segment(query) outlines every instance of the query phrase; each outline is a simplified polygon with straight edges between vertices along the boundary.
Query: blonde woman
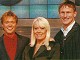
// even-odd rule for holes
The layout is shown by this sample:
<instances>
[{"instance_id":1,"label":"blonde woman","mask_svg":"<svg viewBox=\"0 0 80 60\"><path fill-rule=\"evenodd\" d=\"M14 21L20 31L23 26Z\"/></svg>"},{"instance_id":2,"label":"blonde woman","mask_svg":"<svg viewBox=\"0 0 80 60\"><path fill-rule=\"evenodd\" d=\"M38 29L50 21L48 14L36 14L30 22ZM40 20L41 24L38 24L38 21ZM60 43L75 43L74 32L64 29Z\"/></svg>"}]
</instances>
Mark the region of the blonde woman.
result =
<instances>
[{"instance_id":1,"label":"blonde woman","mask_svg":"<svg viewBox=\"0 0 80 60\"><path fill-rule=\"evenodd\" d=\"M52 60L59 59L59 46L57 44L55 44L55 41L50 37L50 25L49 25L49 22L47 21L48 20L42 17L38 17L38 18L34 19L33 24L32 24L32 31L31 31L31 42L30 42L30 49L29 49L29 52L26 55L28 55L29 57L28 57L29 59L27 59L27 58L25 60L41 60L42 59L42 60L51 60L52 59ZM27 51L25 50L25 52ZM26 58L27 56L25 56ZM28 55L29 54L29 55Z\"/></svg>"}]
</instances>

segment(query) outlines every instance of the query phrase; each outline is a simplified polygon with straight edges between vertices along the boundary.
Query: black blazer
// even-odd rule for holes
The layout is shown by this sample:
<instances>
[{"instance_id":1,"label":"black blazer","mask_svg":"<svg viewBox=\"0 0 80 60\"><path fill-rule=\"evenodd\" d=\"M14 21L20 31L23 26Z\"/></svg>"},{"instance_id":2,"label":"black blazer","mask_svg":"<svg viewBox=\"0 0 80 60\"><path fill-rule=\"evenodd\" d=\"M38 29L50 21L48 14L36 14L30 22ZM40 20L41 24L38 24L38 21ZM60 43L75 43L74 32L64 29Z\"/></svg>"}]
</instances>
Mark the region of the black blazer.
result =
<instances>
[{"instance_id":1,"label":"black blazer","mask_svg":"<svg viewBox=\"0 0 80 60\"><path fill-rule=\"evenodd\" d=\"M23 51L25 48L25 46L29 44L29 38L25 37L22 36L17 34L18 37L17 50L15 58L15 60L22 60L22 55ZM0 60L10 60L10 59L5 48L3 39L4 35L0 37Z\"/></svg>"},{"instance_id":2,"label":"black blazer","mask_svg":"<svg viewBox=\"0 0 80 60\"><path fill-rule=\"evenodd\" d=\"M55 44L55 42L52 41L50 42L51 50L50 51L47 50L46 47L43 45L39 48L38 52L35 54L35 56L33 57L34 47L29 47L29 46L26 48L26 50L24 51L24 60L41 60L42 59L42 60L59 60L60 59L60 52L59 51L60 51L59 49L60 47L59 44ZM29 49L27 50L27 49ZM28 51L29 50L29 51Z\"/></svg>"},{"instance_id":3,"label":"black blazer","mask_svg":"<svg viewBox=\"0 0 80 60\"><path fill-rule=\"evenodd\" d=\"M56 40L56 42L60 43L60 48L61 46L60 51L60 58L64 60L65 59L69 59L67 60L72 59L76 59L74 60L79 59L80 59L80 25L77 23L75 23L71 30L69 32L66 37L63 36L63 32L60 30L56 35L54 39Z\"/></svg>"}]
</instances>

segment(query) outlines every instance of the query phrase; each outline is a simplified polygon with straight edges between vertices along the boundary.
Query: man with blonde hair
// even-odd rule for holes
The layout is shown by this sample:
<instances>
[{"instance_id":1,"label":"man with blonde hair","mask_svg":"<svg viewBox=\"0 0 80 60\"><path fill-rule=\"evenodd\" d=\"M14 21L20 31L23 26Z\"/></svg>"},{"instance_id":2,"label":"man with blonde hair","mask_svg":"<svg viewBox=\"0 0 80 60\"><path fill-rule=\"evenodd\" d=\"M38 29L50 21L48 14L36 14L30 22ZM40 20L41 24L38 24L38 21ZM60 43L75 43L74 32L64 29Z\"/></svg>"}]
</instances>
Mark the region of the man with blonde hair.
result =
<instances>
[{"instance_id":1,"label":"man with blonde hair","mask_svg":"<svg viewBox=\"0 0 80 60\"><path fill-rule=\"evenodd\" d=\"M74 3L75 2L69 1L65 1L67 2L63 2L61 5L60 3L59 10L60 19L62 20L60 20L62 24L62 28L61 29L56 35L54 38L56 41L57 42L61 43L60 44L60 58L64 60L71 60L75 59L73 60L79 59L80 60L80 26L75 20L75 18L77 14L76 7Z\"/></svg>"},{"instance_id":2,"label":"man with blonde hair","mask_svg":"<svg viewBox=\"0 0 80 60\"><path fill-rule=\"evenodd\" d=\"M25 48L25 46L29 44L29 38L27 37L22 36L18 34L15 32L17 25L18 21L18 17L12 12L10 11L8 11L4 13L1 18L2 27L4 31L4 33L0 38L0 60L22 60L22 54Z\"/></svg>"}]
</instances>

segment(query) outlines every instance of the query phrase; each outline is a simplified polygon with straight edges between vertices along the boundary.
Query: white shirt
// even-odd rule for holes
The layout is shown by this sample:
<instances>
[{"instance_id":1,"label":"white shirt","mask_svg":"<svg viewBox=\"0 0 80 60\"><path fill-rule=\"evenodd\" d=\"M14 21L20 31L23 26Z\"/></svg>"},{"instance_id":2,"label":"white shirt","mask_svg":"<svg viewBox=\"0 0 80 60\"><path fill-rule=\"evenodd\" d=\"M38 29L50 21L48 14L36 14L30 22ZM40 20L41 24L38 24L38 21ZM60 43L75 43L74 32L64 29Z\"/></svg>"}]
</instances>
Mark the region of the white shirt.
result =
<instances>
[{"instance_id":1,"label":"white shirt","mask_svg":"<svg viewBox=\"0 0 80 60\"><path fill-rule=\"evenodd\" d=\"M61 30L63 33L65 37L66 37L66 36L68 33L72 28L75 23L75 21L67 27L65 31L63 27L62 26Z\"/></svg>"}]
</instances>

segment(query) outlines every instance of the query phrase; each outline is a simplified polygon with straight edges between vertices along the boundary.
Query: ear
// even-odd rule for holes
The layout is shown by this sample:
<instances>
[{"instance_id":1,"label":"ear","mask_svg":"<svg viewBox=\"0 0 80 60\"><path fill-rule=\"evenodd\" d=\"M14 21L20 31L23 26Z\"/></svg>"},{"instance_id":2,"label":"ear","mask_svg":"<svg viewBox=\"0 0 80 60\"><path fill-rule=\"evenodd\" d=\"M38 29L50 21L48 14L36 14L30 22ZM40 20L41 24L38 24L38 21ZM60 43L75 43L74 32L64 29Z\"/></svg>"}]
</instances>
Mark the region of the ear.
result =
<instances>
[{"instance_id":1,"label":"ear","mask_svg":"<svg viewBox=\"0 0 80 60\"><path fill-rule=\"evenodd\" d=\"M74 15L75 18L77 14L77 13L75 10Z\"/></svg>"}]
</instances>

